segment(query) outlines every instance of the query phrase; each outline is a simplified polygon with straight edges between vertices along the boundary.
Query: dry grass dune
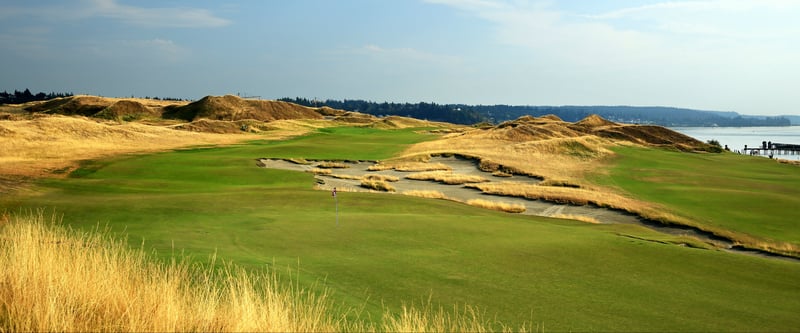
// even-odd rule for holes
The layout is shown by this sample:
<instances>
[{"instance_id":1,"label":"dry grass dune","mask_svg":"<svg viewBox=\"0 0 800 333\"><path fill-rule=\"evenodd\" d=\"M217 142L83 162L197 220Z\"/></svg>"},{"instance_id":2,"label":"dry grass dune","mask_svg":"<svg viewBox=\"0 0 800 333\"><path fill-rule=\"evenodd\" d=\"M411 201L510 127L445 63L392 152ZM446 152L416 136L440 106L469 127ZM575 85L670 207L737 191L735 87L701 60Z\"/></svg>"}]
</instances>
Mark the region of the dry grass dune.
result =
<instances>
[{"instance_id":1,"label":"dry grass dune","mask_svg":"<svg viewBox=\"0 0 800 333\"><path fill-rule=\"evenodd\" d=\"M0 147L0 175L30 176L34 177L51 175L55 172L63 173L76 166L76 161L80 160L125 153L158 151L194 145L229 144L256 137L241 134L233 135L226 135L180 131L162 127L131 123L100 122L82 117L49 116L35 118L28 120L0 121L0 137L4 143Z\"/></svg>"},{"instance_id":2,"label":"dry grass dune","mask_svg":"<svg viewBox=\"0 0 800 333\"><path fill-rule=\"evenodd\" d=\"M181 106L171 106L165 107L163 115L166 118L179 119L190 121L201 119L222 120L233 121L251 119L261 121L268 121L286 119L320 119L324 117L315 109L286 102L266 100L252 100L230 95L223 96L207 96L197 101Z\"/></svg>"},{"instance_id":3,"label":"dry grass dune","mask_svg":"<svg viewBox=\"0 0 800 333\"><path fill-rule=\"evenodd\" d=\"M383 161L385 166L421 163L430 156L456 154L478 159L482 170L504 174L522 174L542 178L543 182L539 185L507 183L477 184L468 185L490 194L507 195L580 205L590 204L624 210L659 220L683 223L689 222L666 213L652 204L633 199L613 189L597 186L587 182L588 177L602 169L601 165L614 155L610 148L616 145L639 145L665 147L686 151L701 151L709 149L708 145L692 138L661 127L618 124L593 115L574 123L565 122L554 116L535 117L527 116L489 128L473 129L445 135L441 139L419 143L404 151L401 157L391 161Z\"/></svg>"}]
</instances>

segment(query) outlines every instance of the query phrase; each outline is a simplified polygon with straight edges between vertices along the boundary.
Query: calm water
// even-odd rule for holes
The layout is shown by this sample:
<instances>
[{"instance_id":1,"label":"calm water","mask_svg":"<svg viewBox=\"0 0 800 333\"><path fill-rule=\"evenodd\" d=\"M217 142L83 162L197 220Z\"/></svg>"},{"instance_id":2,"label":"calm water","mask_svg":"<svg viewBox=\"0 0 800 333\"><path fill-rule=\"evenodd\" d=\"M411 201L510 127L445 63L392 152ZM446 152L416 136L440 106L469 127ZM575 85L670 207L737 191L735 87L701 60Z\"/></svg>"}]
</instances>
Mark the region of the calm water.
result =
<instances>
[{"instance_id":1,"label":"calm water","mask_svg":"<svg viewBox=\"0 0 800 333\"><path fill-rule=\"evenodd\" d=\"M714 139L720 142L723 147L726 145L733 151L742 151L746 145L749 147L760 147L763 141L770 141L774 143L796 144L800 145L800 126L791 126L787 127L679 127L671 129L692 137L704 142ZM800 155L774 155L777 157L785 159L800 160Z\"/></svg>"}]
</instances>

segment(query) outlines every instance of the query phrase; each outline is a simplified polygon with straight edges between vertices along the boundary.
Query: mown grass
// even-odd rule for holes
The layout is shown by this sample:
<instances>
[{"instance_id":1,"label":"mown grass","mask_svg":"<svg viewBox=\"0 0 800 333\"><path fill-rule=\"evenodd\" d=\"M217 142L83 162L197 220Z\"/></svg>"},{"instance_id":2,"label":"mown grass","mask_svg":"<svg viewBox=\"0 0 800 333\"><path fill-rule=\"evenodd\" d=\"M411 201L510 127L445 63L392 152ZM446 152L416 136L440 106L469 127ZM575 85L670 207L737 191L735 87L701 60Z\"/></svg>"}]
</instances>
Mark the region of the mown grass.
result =
<instances>
[{"instance_id":1,"label":"mown grass","mask_svg":"<svg viewBox=\"0 0 800 333\"><path fill-rule=\"evenodd\" d=\"M89 230L99 223L128 234L131 245L153 247L164 259L181 250L197 259L216 253L219 258L253 269L268 267L283 275L288 267L299 267L298 284L327 289L337 305L364 309L359 318L372 322L380 321L386 310L401 314L404 305L429 303L449 310L467 305L514 328L524 324L550 331L785 331L800 328L800 285L800 265L794 262L676 246L669 241L681 242L680 237L667 236L636 226L609 226L496 212L457 203L406 196L340 192L338 199L339 226L330 192L312 190L312 174L256 168L255 157L327 159L377 159L394 155L407 144L427 138L411 131L385 131L358 129L339 129L279 142L255 142L234 147L199 149L122 158L89 164L80 177L41 181L34 195L0 199L1 206L13 210L44 207L64 214L64 223ZM341 144L345 139L365 143L361 148Z\"/></svg>"},{"instance_id":2,"label":"mown grass","mask_svg":"<svg viewBox=\"0 0 800 333\"><path fill-rule=\"evenodd\" d=\"M758 240L782 242L800 246L800 220L794 207L800 207L800 169L796 166L777 163L772 160L728 153L720 154L689 154L670 151L629 147L619 147L614 150L619 156L610 163L610 174L598 177L599 182L620 188L635 197L661 204L669 209L672 213L694 221L699 225L715 230L729 230Z\"/></svg>"}]
</instances>

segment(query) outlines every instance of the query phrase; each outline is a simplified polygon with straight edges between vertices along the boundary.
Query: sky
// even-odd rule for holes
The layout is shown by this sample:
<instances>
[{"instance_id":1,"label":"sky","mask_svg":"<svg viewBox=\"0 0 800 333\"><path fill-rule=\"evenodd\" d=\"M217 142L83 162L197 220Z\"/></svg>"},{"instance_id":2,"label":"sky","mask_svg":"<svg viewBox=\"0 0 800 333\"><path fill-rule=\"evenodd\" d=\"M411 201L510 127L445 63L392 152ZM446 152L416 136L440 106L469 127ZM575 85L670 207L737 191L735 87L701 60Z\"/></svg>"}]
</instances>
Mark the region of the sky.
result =
<instances>
[{"instance_id":1,"label":"sky","mask_svg":"<svg viewBox=\"0 0 800 333\"><path fill-rule=\"evenodd\" d=\"M236 1L188 0L131 1L121 0L49 1L3 0L0 7L0 91L67 92L114 97L145 96L197 99L207 95L237 94L272 99L287 97L327 99L361 99L374 101L528 105L611 105L668 106L759 115L800 115L800 0L698 0L694 1L598 0L531 1L521 0L267 0Z\"/></svg>"}]
</instances>

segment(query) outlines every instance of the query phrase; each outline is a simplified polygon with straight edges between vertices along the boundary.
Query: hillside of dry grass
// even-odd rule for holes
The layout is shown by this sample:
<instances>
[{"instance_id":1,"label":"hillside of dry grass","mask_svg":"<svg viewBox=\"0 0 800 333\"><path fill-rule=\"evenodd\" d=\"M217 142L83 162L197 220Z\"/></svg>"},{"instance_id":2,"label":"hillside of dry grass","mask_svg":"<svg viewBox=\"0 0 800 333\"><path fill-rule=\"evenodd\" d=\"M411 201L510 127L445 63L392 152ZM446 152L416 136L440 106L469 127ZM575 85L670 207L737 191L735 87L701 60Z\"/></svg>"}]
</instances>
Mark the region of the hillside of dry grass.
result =
<instances>
[{"instance_id":1,"label":"hillside of dry grass","mask_svg":"<svg viewBox=\"0 0 800 333\"><path fill-rule=\"evenodd\" d=\"M313 108L306 107L291 103L278 101L242 99L236 96L227 95L223 96L207 96L197 101L184 105L166 106L163 114L163 118L179 119L187 121L192 121L200 119L223 120L232 121L248 119L263 121L268 121L286 119L320 119L324 117Z\"/></svg>"},{"instance_id":2,"label":"hillside of dry grass","mask_svg":"<svg viewBox=\"0 0 800 333\"><path fill-rule=\"evenodd\" d=\"M483 171L520 174L538 177L544 180L541 184L526 186L523 191L517 186L478 187L490 194L518 196L579 205L591 204L623 210L658 220L682 224L689 222L663 213L660 208L651 203L639 201L615 190L594 184L589 181L590 176L603 168L599 167L614 156L610 148L616 145L635 145L704 153L711 149L709 145L687 136L659 126L621 124L612 122L595 115L574 123L565 122L554 115L539 117L526 116L491 127L465 130L445 135L441 139L419 143L406 150L401 157L383 164L388 167L426 159L431 156L455 154L477 159Z\"/></svg>"}]
</instances>

